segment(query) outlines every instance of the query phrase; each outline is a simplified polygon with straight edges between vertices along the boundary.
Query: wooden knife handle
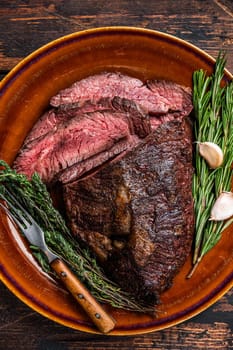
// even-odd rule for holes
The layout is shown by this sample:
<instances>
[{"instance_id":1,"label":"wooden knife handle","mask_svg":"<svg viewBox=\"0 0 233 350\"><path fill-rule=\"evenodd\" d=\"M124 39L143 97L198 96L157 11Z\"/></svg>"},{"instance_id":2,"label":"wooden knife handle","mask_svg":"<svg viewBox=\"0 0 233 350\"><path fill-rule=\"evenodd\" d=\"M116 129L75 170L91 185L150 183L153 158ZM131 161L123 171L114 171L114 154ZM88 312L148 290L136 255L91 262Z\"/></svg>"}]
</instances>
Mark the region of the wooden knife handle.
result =
<instances>
[{"instance_id":1,"label":"wooden knife handle","mask_svg":"<svg viewBox=\"0 0 233 350\"><path fill-rule=\"evenodd\" d=\"M87 288L83 285L69 268L63 261L59 259L54 259L50 265L53 269L59 276L63 282L66 287L89 316L98 329L103 333L107 333L113 329L115 325L115 320L109 315L106 312L102 307L90 293Z\"/></svg>"}]
</instances>

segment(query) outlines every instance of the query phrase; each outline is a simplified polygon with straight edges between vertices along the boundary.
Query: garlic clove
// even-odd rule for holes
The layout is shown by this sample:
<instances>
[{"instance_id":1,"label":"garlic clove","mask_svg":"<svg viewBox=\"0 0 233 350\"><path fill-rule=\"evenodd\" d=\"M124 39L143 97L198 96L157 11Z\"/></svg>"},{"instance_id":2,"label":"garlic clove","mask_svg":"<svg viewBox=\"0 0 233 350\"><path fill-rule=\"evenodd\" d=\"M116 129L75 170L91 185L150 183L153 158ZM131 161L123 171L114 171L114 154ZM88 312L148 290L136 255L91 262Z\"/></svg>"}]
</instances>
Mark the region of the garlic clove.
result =
<instances>
[{"instance_id":1,"label":"garlic clove","mask_svg":"<svg viewBox=\"0 0 233 350\"><path fill-rule=\"evenodd\" d=\"M231 192L222 192L217 199L214 204L212 208L210 216L210 220L215 221L220 221L225 220L233 216L233 193Z\"/></svg>"},{"instance_id":2,"label":"garlic clove","mask_svg":"<svg viewBox=\"0 0 233 350\"><path fill-rule=\"evenodd\" d=\"M223 158L224 158L222 150L218 145L212 142L199 142L198 145L200 155L204 158L210 167L210 168L214 169L220 166L223 162Z\"/></svg>"}]
</instances>

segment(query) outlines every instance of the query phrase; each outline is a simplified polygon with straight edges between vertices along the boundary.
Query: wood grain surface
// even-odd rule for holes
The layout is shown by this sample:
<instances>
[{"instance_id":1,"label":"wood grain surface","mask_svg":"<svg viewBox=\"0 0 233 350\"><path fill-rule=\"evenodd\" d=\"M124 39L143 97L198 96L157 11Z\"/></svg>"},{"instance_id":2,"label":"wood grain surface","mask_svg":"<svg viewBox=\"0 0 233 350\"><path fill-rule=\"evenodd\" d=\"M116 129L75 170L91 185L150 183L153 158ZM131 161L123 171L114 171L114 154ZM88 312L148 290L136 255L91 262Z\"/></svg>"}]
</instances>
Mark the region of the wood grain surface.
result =
<instances>
[{"instance_id":1,"label":"wood grain surface","mask_svg":"<svg viewBox=\"0 0 233 350\"><path fill-rule=\"evenodd\" d=\"M111 2L100 0L19 1L0 0L0 79L4 77L20 60L39 47L61 36L88 28L115 25L137 26L162 31L179 37L190 42L215 57L221 49L227 53L227 68L233 73L233 0L164 0L158 1L150 0L118 0ZM223 350L233 349L233 290L230 291L211 307L194 318L174 327L161 331L138 336L120 337L90 335L67 328L53 322L36 313L15 297L4 285L0 282L0 350L24 349L29 350L59 350L88 349L107 350L116 349L157 349L168 350L185 349L190 350L194 349Z\"/></svg>"}]
</instances>

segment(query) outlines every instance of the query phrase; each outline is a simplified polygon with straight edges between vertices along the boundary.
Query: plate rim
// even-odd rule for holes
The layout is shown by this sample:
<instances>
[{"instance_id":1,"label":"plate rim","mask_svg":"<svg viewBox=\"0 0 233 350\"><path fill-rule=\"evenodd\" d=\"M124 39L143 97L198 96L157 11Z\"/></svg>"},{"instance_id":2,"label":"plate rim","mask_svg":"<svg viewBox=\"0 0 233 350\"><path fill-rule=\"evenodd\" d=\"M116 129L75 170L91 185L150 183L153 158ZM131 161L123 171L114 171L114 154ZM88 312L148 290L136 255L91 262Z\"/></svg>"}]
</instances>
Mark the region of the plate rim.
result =
<instances>
[{"instance_id":1,"label":"plate rim","mask_svg":"<svg viewBox=\"0 0 233 350\"><path fill-rule=\"evenodd\" d=\"M108 26L88 29L79 31L62 36L42 46L21 60L0 82L0 98L21 72L42 56L48 54L53 50L61 46L83 37L91 35L98 35L102 33L107 33L120 31L124 32L142 34L148 34L152 36L156 36L180 43L185 49L189 49L193 52L199 55L209 63L214 64L216 60L210 55L201 49L189 42L167 33L151 29L137 27L119 26ZM162 330L181 323L197 315L212 305L224 295L228 291L233 287L233 271L224 282L213 291L213 295L207 300L202 302L200 306L195 310L189 311L177 319L171 321L164 325L156 326L152 325L148 327L138 329L133 327L124 331L118 330L114 330L108 334L120 336L143 334ZM77 328L77 321L76 325L62 319L54 314L42 309L37 304L33 303L31 299L27 297L26 292L23 288L18 288L17 283L4 267L0 262L0 279L13 294L35 311L51 320L56 322L64 326L89 333L99 333L91 326L79 324ZM233 75L226 69L225 70L226 74L229 79L233 79Z\"/></svg>"}]
</instances>

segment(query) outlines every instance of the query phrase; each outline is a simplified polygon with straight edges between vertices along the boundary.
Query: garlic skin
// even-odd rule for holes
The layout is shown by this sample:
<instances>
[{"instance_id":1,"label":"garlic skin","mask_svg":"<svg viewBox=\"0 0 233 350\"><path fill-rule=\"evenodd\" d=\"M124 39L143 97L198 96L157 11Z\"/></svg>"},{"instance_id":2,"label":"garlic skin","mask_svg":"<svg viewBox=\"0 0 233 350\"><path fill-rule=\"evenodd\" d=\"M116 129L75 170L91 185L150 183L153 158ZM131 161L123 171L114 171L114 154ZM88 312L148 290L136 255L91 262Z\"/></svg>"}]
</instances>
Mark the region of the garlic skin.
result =
<instances>
[{"instance_id":1,"label":"garlic skin","mask_svg":"<svg viewBox=\"0 0 233 350\"><path fill-rule=\"evenodd\" d=\"M215 202L212 208L209 221L210 220L215 221L222 221L227 219L233 216L233 193L231 192L222 192Z\"/></svg>"},{"instance_id":2,"label":"garlic skin","mask_svg":"<svg viewBox=\"0 0 233 350\"><path fill-rule=\"evenodd\" d=\"M222 149L216 144L212 142L207 142L209 141L205 142L198 142L198 147L200 155L205 159L211 169L214 169L220 166L223 162L223 158L224 158Z\"/></svg>"}]
</instances>

